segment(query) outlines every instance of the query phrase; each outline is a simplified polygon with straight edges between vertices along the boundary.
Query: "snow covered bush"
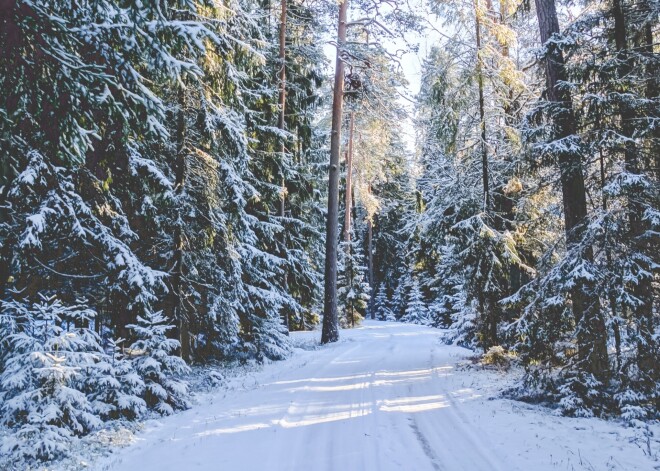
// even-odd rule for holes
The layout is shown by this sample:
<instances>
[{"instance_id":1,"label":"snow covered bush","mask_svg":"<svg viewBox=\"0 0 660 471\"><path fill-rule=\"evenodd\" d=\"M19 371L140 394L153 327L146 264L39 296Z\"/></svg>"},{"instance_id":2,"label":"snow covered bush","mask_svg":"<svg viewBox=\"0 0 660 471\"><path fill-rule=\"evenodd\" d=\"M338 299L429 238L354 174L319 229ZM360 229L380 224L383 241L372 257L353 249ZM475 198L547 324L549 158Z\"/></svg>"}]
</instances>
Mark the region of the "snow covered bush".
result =
<instances>
[{"instance_id":1,"label":"snow covered bush","mask_svg":"<svg viewBox=\"0 0 660 471\"><path fill-rule=\"evenodd\" d=\"M57 298L40 295L40 301L34 303L14 300L1 302L0 322L0 423L12 432L0 447L2 453L26 462L53 460L67 455L75 438L85 435L102 425L103 421L123 418L134 419L142 417L150 407L162 414L171 414L174 409L188 408L186 383L175 378L189 370L181 358L172 355L179 347L178 341L165 337L169 327L160 313L147 314L132 326L138 339L122 353L116 343L111 341L104 348L98 334L89 328L97 313L79 301L67 305Z\"/></svg>"},{"instance_id":2,"label":"snow covered bush","mask_svg":"<svg viewBox=\"0 0 660 471\"><path fill-rule=\"evenodd\" d=\"M174 355L180 347L179 341L167 337L167 331L174 327L166 324L166 320L161 312L148 313L138 318L138 324L133 324L126 326L134 331L137 339L130 347L127 353L133 358L132 363L138 375L144 382L144 399L149 407L164 415L172 414L175 409L184 409L190 407L187 398L189 385L185 382L174 377L189 372L189 368L181 358Z\"/></svg>"},{"instance_id":3,"label":"snow covered bush","mask_svg":"<svg viewBox=\"0 0 660 471\"><path fill-rule=\"evenodd\" d=\"M394 313L391 309L389 309L386 311L386 315L384 320L388 322L396 322L397 320Z\"/></svg>"},{"instance_id":4,"label":"snow covered bush","mask_svg":"<svg viewBox=\"0 0 660 471\"><path fill-rule=\"evenodd\" d=\"M660 417L660 410L657 405L660 404L660 381L654 381L652 377L653 371L642 371L635 366L637 365L631 365L625 375L617 381L617 391L614 395L614 399L616 407L620 412L622 418L629 424L634 426L638 425L641 421L658 420Z\"/></svg>"},{"instance_id":5,"label":"snow covered bush","mask_svg":"<svg viewBox=\"0 0 660 471\"><path fill-rule=\"evenodd\" d=\"M477 349L479 345L478 346L476 331L477 333L479 315L477 310L474 306L475 302L467 303L465 298L464 293L459 293L457 303L453 305L455 309L451 316L452 323L450 326L448 340L457 345L463 346L467 348Z\"/></svg>"},{"instance_id":6,"label":"snow covered bush","mask_svg":"<svg viewBox=\"0 0 660 471\"><path fill-rule=\"evenodd\" d=\"M482 360L482 364L487 365L492 365L507 368L511 365L511 361L515 359L515 355L508 352L501 346L494 346L489 348L487 352L483 355Z\"/></svg>"},{"instance_id":7,"label":"snow covered bush","mask_svg":"<svg viewBox=\"0 0 660 471\"><path fill-rule=\"evenodd\" d=\"M94 371L88 371L88 375L84 378L89 399L94 405L100 416L104 420L111 420L123 418L131 420L143 416L147 411L147 405L143 397L145 390L145 382L135 370L132 362L126 356L122 354L116 342L110 341L106 353L95 366Z\"/></svg>"},{"instance_id":8,"label":"snow covered bush","mask_svg":"<svg viewBox=\"0 0 660 471\"><path fill-rule=\"evenodd\" d=\"M273 360L281 360L287 358L291 351L291 347L286 326L282 323L278 315L267 315L262 317L254 316L252 320L252 340L255 351L255 357L260 361L266 358Z\"/></svg>"},{"instance_id":9,"label":"snow covered bush","mask_svg":"<svg viewBox=\"0 0 660 471\"><path fill-rule=\"evenodd\" d=\"M100 357L103 353L95 333L84 327L95 315L94 311L77 304L66 306L58 299L42 296L41 301L30 305L19 301L2 302L2 312L0 331L5 334L0 351L2 371L0 377L0 423L13 429L14 433L2 446L3 453L14 453L18 456L42 460L55 458L64 454L72 437L84 434L101 425L99 405L89 400L83 390L85 382L80 379L98 367Z\"/></svg>"},{"instance_id":10,"label":"snow covered bush","mask_svg":"<svg viewBox=\"0 0 660 471\"><path fill-rule=\"evenodd\" d=\"M395 283L396 288L390 301L389 306L393 313L396 319L400 319L405 313L407 307L409 294L412 284L412 279L410 273L410 267L406 267L404 273Z\"/></svg>"},{"instance_id":11,"label":"snow covered bush","mask_svg":"<svg viewBox=\"0 0 660 471\"><path fill-rule=\"evenodd\" d=\"M603 391L605 386L592 375L584 372L569 373L562 381L558 389L559 405L559 410L563 415L579 417L590 417L601 415L611 401L609 397Z\"/></svg>"}]
</instances>

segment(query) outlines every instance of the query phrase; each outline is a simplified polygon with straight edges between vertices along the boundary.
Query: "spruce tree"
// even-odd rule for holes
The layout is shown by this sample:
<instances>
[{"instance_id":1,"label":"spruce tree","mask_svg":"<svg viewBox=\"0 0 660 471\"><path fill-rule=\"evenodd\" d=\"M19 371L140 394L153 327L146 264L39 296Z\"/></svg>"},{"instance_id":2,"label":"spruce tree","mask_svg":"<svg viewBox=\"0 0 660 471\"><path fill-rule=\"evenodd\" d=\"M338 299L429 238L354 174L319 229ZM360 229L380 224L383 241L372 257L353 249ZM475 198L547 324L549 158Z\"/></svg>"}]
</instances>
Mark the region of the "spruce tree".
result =
<instances>
[{"instance_id":1,"label":"spruce tree","mask_svg":"<svg viewBox=\"0 0 660 471\"><path fill-rule=\"evenodd\" d=\"M391 316L391 312L389 308L389 301L387 295L387 290L385 285L381 284L377 292L377 294L372 305L372 308L376 319L382 321L390 320Z\"/></svg>"},{"instance_id":2,"label":"spruce tree","mask_svg":"<svg viewBox=\"0 0 660 471\"><path fill-rule=\"evenodd\" d=\"M429 325L430 319L427 306L420 288L418 278L414 277L410 291L407 298L405 313L400 320L402 322L424 325Z\"/></svg>"},{"instance_id":3,"label":"spruce tree","mask_svg":"<svg viewBox=\"0 0 660 471\"><path fill-rule=\"evenodd\" d=\"M341 258L339 265L338 290L338 304L340 324L343 328L356 327L366 315L371 290L366 278L366 268L364 264L364 258L358 249L356 241L351 238L349 242L343 242L340 244ZM350 230L353 234L355 230Z\"/></svg>"}]
</instances>

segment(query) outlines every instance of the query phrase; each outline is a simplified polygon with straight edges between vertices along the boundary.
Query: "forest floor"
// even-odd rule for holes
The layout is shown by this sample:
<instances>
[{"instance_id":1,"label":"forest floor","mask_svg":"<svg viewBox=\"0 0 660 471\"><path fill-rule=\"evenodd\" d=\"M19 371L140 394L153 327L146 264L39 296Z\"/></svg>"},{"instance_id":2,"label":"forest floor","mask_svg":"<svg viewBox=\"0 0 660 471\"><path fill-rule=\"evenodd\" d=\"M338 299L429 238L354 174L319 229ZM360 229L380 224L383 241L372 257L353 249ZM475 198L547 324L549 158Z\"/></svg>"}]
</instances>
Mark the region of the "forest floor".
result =
<instances>
[{"instance_id":1,"label":"forest floor","mask_svg":"<svg viewBox=\"0 0 660 471\"><path fill-rule=\"evenodd\" d=\"M360 328L341 332L341 342L318 348L318 332L292 334L298 347L290 360L269 364L223 388L200 396L194 408L171 417L149 421L127 445L88 465L91 469L131 471L206 470L331 470L335 471L436 470L448 471L639 470L660 470L660 429L656 424L649 429L629 428L615 421L564 418L553 415L551 410L501 398L498 393L511 382L517 373L468 367L471 351L442 343L440 330L415 325L367 321Z\"/></svg>"}]
</instances>

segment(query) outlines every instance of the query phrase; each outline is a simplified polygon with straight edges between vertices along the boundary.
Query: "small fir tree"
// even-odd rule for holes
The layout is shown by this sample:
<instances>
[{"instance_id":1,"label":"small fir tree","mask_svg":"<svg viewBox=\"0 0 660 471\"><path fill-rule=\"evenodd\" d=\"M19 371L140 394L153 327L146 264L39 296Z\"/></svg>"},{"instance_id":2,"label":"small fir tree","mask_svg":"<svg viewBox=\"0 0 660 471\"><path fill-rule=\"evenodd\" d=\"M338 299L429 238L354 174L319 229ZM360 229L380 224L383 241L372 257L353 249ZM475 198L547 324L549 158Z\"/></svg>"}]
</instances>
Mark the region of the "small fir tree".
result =
<instances>
[{"instance_id":1,"label":"small fir tree","mask_svg":"<svg viewBox=\"0 0 660 471\"><path fill-rule=\"evenodd\" d=\"M340 265L340 274L338 278L338 285L339 317L341 327L346 328L355 326L364 318L370 297L370 288L366 278L366 268L363 262L363 258L352 236L350 242L342 242L340 245L341 256ZM352 229L350 233L355 233Z\"/></svg>"},{"instance_id":2,"label":"small fir tree","mask_svg":"<svg viewBox=\"0 0 660 471\"><path fill-rule=\"evenodd\" d=\"M414 277L410 291L408 295L408 301L404 316L401 318L401 322L413 323L423 325L429 325L430 323L429 313L421 291L417 277Z\"/></svg>"},{"instance_id":3,"label":"small fir tree","mask_svg":"<svg viewBox=\"0 0 660 471\"><path fill-rule=\"evenodd\" d=\"M0 424L13 428L13 434L2 444L2 451L24 458L40 460L52 459L65 454L73 437L82 435L101 425L100 414L105 408L105 404L97 404L89 400L84 392L84 382L80 380L88 371L97 369L103 352L99 344L99 337L92 331L75 325L86 325L95 313L83 305L66 306L56 298L42 296L40 301L31 305L16 301L2 302L3 315L1 319L0 332L4 333L0 354L2 370L0 377L1 404L0 409Z\"/></svg>"},{"instance_id":4,"label":"small fir tree","mask_svg":"<svg viewBox=\"0 0 660 471\"><path fill-rule=\"evenodd\" d=\"M175 378L189 371L189 368L183 360L176 355L180 345L178 341L167 337L167 332L174 327L166 324L166 320L161 312L147 314L143 317L138 317L138 324L132 324L127 327L134 331L137 339L131 346L127 354L132 357L135 370L144 381L144 399L147 405L163 415L168 415L173 413L175 409L184 409L190 407L187 399L188 391L188 386L186 382Z\"/></svg>"},{"instance_id":5,"label":"small fir tree","mask_svg":"<svg viewBox=\"0 0 660 471\"><path fill-rule=\"evenodd\" d=\"M389 301L387 297L387 289L384 283L382 283L379 288L377 294L375 298L373 307L376 319L383 321L390 320L393 316L393 314L389 308Z\"/></svg>"}]
</instances>

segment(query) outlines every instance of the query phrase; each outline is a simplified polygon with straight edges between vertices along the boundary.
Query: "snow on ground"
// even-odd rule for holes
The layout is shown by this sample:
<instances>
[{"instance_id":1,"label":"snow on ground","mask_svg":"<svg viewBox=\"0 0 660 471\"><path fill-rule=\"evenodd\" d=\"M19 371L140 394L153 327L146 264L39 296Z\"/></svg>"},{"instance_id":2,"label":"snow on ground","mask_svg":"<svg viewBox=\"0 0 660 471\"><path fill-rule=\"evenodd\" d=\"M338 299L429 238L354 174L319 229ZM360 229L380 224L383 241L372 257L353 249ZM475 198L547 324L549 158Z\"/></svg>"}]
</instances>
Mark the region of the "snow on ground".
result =
<instances>
[{"instance_id":1,"label":"snow on ground","mask_svg":"<svg viewBox=\"0 0 660 471\"><path fill-rule=\"evenodd\" d=\"M342 341L317 349L298 349L291 360L275 363L240 380L240 385L204 396L196 407L175 416L148 422L132 445L118 450L90 467L94 469L130 471L205 470L338 470L342 471L431 470L453 471L640 470L660 469L660 463L647 455L648 446L658 459L660 430L655 426L655 437L647 443L638 430L598 419L571 419L553 416L549 410L495 397L509 379L504 373L460 369L457 365L473 352L442 344L440 330L414 325L367 321L362 328L342 332ZM300 345L311 345L319 333L293 334Z\"/></svg>"}]
</instances>

